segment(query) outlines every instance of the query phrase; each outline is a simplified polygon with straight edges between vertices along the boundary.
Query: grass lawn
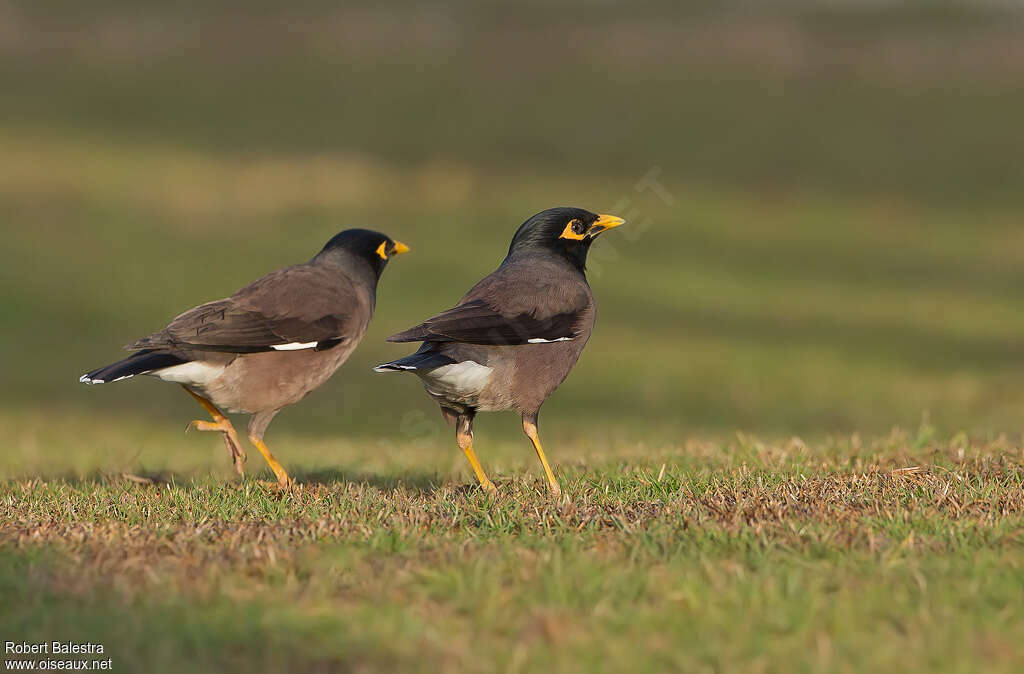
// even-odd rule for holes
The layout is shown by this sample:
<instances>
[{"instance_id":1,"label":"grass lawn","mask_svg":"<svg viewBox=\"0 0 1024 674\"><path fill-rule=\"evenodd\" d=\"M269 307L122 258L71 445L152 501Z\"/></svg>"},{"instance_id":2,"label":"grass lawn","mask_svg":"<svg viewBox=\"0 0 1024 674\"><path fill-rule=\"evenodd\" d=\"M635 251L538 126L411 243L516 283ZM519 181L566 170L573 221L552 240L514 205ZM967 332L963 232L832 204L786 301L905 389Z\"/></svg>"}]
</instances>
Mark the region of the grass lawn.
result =
<instances>
[{"instance_id":1,"label":"grass lawn","mask_svg":"<svg viewBox=\"0 0 1024 674\"><path fill-rule=\"evenodd\" d=\"M472 487L465 469L449 475L447 457L400 445L401 468L394 457L369 459L359 444L305 443L307 466L329 454L334 469L296 472L301 485L286 495L253 479L241 483L171 471L149 473L150 484L118 475L8 481L0 489L0 583L5 601L0 632L33 641L60 638L103 643L119 671L640 671L1019 671L1024 664L1024 519L1024 464L1017 449L1000 442L985 445L896 434L874 441L762 443L753 438L598 453L559 469L567 500L552 502L524 447L496 447L500 494L492 499Z\"/></svg>"}]
</instances>

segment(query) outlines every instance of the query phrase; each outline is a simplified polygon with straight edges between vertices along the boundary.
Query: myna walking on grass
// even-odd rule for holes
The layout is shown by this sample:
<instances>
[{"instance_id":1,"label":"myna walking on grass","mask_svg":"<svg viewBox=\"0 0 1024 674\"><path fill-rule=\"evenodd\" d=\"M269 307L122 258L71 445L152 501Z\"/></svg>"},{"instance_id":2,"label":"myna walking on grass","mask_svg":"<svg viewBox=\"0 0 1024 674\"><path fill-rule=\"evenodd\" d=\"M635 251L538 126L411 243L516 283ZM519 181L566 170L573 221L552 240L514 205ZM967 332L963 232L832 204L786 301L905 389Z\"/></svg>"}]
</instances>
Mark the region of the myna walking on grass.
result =
<instances>
[{"instance_id":1,"label":"myna walking on grass","mask_svg":"<svg viewBox=\"0 0 1024 674\"><path fill-rule=\"evenodd\" d=\"M269 464L281 486L291 484L287 473L263 442L264 432L275 415L283 408L296 403L325 382L343 364L361 340L374 312L377 284L390 257L407 252L409 247L375 231L352 229L337 234L310 262L281 269L261 278L230 297L198 306L173 320L166 328L125 347L137 353L126 359L83 375L79 381L88 384L103 384L145 374L179 384L208 411L214 421L193 421L188 429L221 432L238 474L244 475L245 452L233 427L222 411L252 415L248 428L249 438Z\"/></svg>"},{"instance_id":2,"label":"myna walking on grass","mask_svg":"<svg viewBox=\"0 0 1024 674\"><path fill-rule=\"evenodd\" d=\"M554 208L531 217L515 234L507 257L497 270L474 286L455 307L387 340L394 342L425 342L414 355L378 366L376 371L408 371L420 376L429 395L437 401L446 420L456 428L458 445L465 453L483 489L494 492L495 488L484 472L473 449L473 421L477 411L517 410L522 416L523 426L544 468L551 492L560 495L561 489L545 457L537 427L540 406L565 379L575 365L592 332L596 315L595 301L585 275L587 253L598 235L623 223L623 219L575 208Z\"/></svg>"}]
</instances>

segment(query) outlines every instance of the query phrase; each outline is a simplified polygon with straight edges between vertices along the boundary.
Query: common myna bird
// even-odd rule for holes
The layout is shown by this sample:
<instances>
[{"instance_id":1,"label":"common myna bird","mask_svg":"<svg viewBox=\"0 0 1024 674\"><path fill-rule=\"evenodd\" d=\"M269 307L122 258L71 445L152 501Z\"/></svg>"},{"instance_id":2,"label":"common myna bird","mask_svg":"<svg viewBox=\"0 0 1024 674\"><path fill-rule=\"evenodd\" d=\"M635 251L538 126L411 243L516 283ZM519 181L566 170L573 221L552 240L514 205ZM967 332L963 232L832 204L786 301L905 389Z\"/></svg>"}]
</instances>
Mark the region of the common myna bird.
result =
<instances>
[{"instance_id":1,"label":"common myna bird","mask_svg":"<svg viewBox=\"0 0 1024 674\"><path fill-rule=\"evenodd\" d=\"M585 275L586 256L597 236L624 223L620 217L595 214L579 208L555 208L538 213L523 224L513 238L508 255L497 270L475 285L455 307L387 339L392 342L424 342L416 354L376 367L377 372L406 371L419 375L427 391L440 405L443 416L456 430L458 444L466 455L482 488L489 491L496 490L478 462L473 445L473 420L478 411L517 410L522 416L523 427L543 466L551 492L560 495L561 489L546 459L537 428L540 407L572 370L589 338L595 322L595 301Z\"/></svg>"},{"instance_id":2,"label":"common myna bird","mask_svg":"<svg viewBox=\"0 0 1024 674\"><path fill-rule=\"evenodd\" d=\"M375 307L377 283L390 258L409 251L409 247L378 232L352 228L333 237L311 261L272 272L225 299L203 304L175 318L167 327L126 347L136 353L124 360L84 374L79 381L88 384L103 384L146 374L181 385L212 416L212 421L192 421L188 429L221 432L236 469L241 476L246 455L233 426L222 411L252 415L248 428L249 439L267 461L282 487L291 484L288 474L262 441L267 427L279 410L298 402L323 383L344 363L365 334Z\"/></svg>"}]
</instances>

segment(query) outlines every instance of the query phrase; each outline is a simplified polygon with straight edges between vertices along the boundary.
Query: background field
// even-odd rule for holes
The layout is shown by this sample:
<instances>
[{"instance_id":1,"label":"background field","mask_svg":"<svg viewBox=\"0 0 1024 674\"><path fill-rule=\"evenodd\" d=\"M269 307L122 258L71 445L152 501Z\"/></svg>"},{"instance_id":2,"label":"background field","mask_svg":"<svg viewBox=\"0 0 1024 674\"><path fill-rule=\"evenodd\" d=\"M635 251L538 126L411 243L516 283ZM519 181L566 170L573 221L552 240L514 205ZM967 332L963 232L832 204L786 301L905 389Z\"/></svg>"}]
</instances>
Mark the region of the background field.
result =
<instances>
[{"instance_id":1,"label":"background field","mask_svg":"<svg viewBox=\"0 0 1024 674\"><path fill-rule=\"evenodd\" d=\"M727 10L713 3L605 2L288 3L0 2L0 366L0 511L0 640L100 639L121 671L576 671L654 668L696 671L1019 671L1024 665L1024 496L1020 437L1024 366L1024 235L1019 214L1024 203L1024 13L992 5L791 3L771 11ZM302 484L289 496L232 476L219 439L180 432L200 410L177 389L149 380L87 390L76 378L185 308L232 292L268 269L305 260L339 229L372 225L414 247L384 274L376 318L362 346L332 382L277 419L267 440ZM571 498L552 503L514 416L490 415L478 423L478 453L503 492L495 501L479 495L447 429L413 377L374 375L372 365L408 351L382 338L449 305L499 262L518 223L542 208L571 203L631 220L594 247L590 275L600 306L599 325L579 367L543 411L545 443Z\"/></svg>"}]
</instances>

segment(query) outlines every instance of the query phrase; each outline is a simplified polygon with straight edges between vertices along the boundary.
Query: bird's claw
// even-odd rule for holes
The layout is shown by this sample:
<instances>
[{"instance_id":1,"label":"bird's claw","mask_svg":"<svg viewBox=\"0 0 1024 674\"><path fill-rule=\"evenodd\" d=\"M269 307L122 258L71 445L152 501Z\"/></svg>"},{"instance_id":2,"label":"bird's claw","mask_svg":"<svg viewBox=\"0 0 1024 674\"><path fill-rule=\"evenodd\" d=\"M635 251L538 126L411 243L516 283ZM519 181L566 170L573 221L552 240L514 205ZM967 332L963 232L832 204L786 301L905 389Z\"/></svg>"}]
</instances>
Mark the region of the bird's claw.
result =
<instances>
[{"instance_id":1,"label":"bird's claw","mask_svg":"<svg viewBox=\"0 0 1024 674\"><path fill-rule=\"evenodd\" d=\"M247 461L247 456L244 450L239 446L225 432L224 437L228 452L237 473L244 478L244 465Z\"/></svg>"},{"instance_id":2,"label":"bird's claw","mask_svg":"<svg viewBox=\"0 0 1024 674\"><path fill-rule=\"evenodd\" d=\"M234 430L228 421L215 422L200 420L194 420L186 426L186 434L193 430L215 432L222 432L226 447L236 471L240 476L244 476L244 465L247 460L247 454L234 436Z\"/></svg>"},{"instance_id":3,"label":"bird's claw","mask_svg":"<svg viewBox=\"0 0 1024 674\"><path fill-rule=\"evenodd\" d=\"M216 431L225 432L228 430L222 424L201 420L193 420L186 426L185 433L187 434L193 430L204 431Z\"/></svg>"},{"instance_id":4,"label":"bird's claw","mask_svg":"<svg viewBox=\"0 0 1024 674\"><path fill-rule=\"evenodd\" d=\"M269 489L275 489L279 491L290 491L296 484L294 480L289 477L286 481L278 480L274 481L268 480L258 480L259 483Z\"/></svg>"}]
</instances>

